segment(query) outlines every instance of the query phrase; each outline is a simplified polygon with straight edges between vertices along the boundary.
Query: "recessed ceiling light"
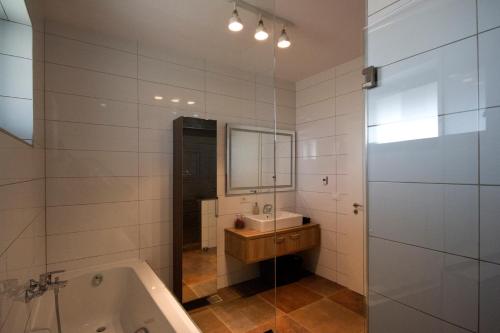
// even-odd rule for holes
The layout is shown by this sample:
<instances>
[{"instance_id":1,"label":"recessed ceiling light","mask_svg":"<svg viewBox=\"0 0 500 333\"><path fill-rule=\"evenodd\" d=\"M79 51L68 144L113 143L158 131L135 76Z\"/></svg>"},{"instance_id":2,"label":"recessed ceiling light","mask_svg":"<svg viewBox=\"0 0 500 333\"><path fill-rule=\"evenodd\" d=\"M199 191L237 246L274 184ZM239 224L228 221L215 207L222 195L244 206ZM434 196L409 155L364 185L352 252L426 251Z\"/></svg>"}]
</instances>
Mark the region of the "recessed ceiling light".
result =
<instances>
[{"instance_id":1,"label":"recessed ceiling light","mask_svg":"<svg viewBox=\"0 0 500 333\"><path fill-rule=\"evenodd\" d=\"M254 37L256 40L263 41L267 39L268 39L269 35L264 26L264 24L262 18L260 18L256 30Z\"/></svg>"},{"instance_id":2,"label":"recessed ceiling light","mask_svg":"<svg viewBox=\"0 0 500 333\"><path fill-rule=\"evenodd\" d=\"M157 100L163 100L163 96L154 96L154 99Z\"/></svg>"},{"instance_id":3,"label":"recessed ceiling light","mask_svg":"<svg viewBox=\"0 0 500 333\"><path fill-rule=\"evenodd\" d=\"M287 34L286 29L287 28L283 27L281 34L278 40L277 46L280 48L288 48L291 44Z\"/></svg>"},{"instance_id":4,"label":"recessed ceiling light","mask_svg":"<svg viewBox=\"0 0 500 333\"><path fill-rule=\"evenodd\" d=\"M180 101L180 99L178 98L175 98L171 99L171 102L175 103L179 103Z\"/></svg>"},{"instance_id":5,"label":"recessed ceiling light","mask_svg":"<svg viewBox=\"0 0 500 333\"><path fill-rule=\"evenodd\" d=\"M187 104L189 105L193 105L197 102L193 101L187 101Z\"/></svg>"},{"instance_id":6,"label":"recessed ceiling light","mask_svg":"<svg viewBox=\"0 0 500 333\"><path fill-rule=\"evenodd\" d=\"M243 29L243 25L238 13L236 6L236 2L235 0L234 8L231 18L229 19L228 28L230 31L237 32L241 31Z\"/></svg>"}]
</instances>

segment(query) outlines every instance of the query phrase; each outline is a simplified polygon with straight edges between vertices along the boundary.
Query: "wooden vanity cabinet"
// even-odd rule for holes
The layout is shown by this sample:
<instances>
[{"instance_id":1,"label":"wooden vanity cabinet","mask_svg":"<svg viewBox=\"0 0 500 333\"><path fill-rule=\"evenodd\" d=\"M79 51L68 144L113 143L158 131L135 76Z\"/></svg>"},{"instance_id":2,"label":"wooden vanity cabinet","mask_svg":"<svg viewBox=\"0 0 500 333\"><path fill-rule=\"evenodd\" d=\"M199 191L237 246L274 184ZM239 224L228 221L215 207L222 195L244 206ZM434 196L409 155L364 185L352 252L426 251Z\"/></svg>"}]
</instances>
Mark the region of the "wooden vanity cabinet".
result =
<instances>
[{"instance_id":1,"label":"wooden vanity cabinet","mask_svg":"<svg viewBox=\"0 0 500 333\"><path fill-rule=\"evenodd\" d=\"M276 256L280 256L294 253L310 249L319 246L320 242L320 229L318 224L308 224L296 227L278 230L275 235L274 231L266 232L261 232L251 229L235 229L233 228L225 229L225 253L247 264L253 263L273 258L276 250Z\"/></svg>"}]
</instances>

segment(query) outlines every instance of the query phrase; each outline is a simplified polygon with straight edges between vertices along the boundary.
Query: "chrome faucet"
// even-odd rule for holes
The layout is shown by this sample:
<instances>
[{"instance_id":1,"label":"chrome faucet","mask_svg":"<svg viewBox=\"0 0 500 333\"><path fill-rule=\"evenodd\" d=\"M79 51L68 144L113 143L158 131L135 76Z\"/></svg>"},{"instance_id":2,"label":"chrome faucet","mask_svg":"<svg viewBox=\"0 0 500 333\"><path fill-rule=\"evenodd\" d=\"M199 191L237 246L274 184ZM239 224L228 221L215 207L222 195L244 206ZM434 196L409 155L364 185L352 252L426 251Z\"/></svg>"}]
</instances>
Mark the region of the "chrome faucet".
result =
<instances>
[{"instance_id":1,"label":"chrome faucet","mask_svg":"<svg viewBox=\"0 0 500 333\"><path fill-rule=\"evenodd\" d=\"M274 207L270 204L265 204L263 208L263 213L266 214L271 214L272 212L272 207Z\"/></svg>"},{"instance_id":2,"label":"chrome faucet","mask_svg":"<svg viewBox=\"0 0 500 333\"><path fill-rule=\"evenodd\" d=\"M53 279L53 275L65 272L64 270L58 270L44 273L39 276L39 280L30 279L28 287L25 291L24 296L25 302L28 303L33 299L43 295L47 290L59 290L67 285L68 281L64 280L60 280L58 276Z\"/></svg>"}]
</instances>

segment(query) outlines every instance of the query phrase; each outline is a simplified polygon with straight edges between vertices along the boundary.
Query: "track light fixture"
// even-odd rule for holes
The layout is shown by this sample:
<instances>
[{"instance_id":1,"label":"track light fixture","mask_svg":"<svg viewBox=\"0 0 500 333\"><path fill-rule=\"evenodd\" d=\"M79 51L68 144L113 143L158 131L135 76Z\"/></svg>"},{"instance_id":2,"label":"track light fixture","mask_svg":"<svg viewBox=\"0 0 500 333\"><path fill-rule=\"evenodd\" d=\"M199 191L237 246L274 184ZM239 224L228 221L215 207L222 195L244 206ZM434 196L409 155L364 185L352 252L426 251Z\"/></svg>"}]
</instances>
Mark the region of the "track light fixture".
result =
<instances>
[{"instance_id":1,"label":"track light fixture","mask_svg":"<svg viewBox=\"0 0 500 333\"><path fill-rule=\"evenodd\" d=\"M241 31L243 28L244 27L242 22L239 16L236 5L236 0L234 3L234 7L231 18L229 19L228 28L230 31L237 32Z\"/></svg>"},{"instance_id":2,"label":"track light fixture","mask_svg":"<svg viewBox=\"0 0 500 333\"><path fill-rule=\"evenodd\" d=\"M259 41L264 41L268 39L269 35L264 26L264 22L263 21L262 16L260 16L257 28L255 33L254 38Z\"/></svg>"},{"instance_id":3,"label":"track light fixture","mask_svg":"<svg viewBox=\"0 0 500 333\"><path fill-rule=\"evenodd\" d=\"M283 26L280 37L279 37L277 45L280 48L288 48L291 44L291 43L287 34L285 25Z\"/></svg>"}]
</instances>

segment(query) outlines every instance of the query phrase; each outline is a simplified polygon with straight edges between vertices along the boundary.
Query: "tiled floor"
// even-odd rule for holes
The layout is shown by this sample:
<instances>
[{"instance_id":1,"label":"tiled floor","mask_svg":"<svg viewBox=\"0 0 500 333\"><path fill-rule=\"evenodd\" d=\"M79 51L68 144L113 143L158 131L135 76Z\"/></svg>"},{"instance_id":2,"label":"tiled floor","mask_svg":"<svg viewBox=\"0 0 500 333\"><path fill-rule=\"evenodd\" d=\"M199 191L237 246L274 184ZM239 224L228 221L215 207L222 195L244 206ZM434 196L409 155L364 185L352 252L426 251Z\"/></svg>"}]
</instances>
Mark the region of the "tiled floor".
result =
<instances>
[{"instance_id":1,"label":"tiled floor","mask_svg":"<svg viewBox=\"0 0 500 333\"><path fill-rule=\"evenodd\" d=\"M257 280L251 281L219 290L218 294L223 298L223 302L191 311L190 315L204 333L262 333L271 329L276 333L363 333L365 328L365 306L364 297L324 278L314 275L310 275L296 282L278 288L276 293L272 290L265 290Z\"/></svg>"},{"instance_id":2,"label":"tiled floor","mask_svg":"<svg viewBox=\"0 0 500 333\"><path fill-rule=\"evenodd\" d=\"M191 300L214 294L217 290L217 262L216 248L212 248L207 251L199 250L183 251L183 302L188 302Z\"/></svg>"}]
</instances>

